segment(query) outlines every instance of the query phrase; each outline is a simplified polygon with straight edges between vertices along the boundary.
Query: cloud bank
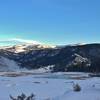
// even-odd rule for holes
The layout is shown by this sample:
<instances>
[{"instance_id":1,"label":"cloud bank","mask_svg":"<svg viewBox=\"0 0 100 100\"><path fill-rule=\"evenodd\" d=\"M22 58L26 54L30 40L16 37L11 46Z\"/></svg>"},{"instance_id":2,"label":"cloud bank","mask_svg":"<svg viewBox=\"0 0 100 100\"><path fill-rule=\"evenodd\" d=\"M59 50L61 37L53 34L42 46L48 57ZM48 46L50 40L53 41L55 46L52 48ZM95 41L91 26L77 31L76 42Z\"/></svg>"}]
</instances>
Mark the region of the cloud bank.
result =
<instances>
[{"instance_id":1,"label":"cloud bank","mask_svg":"<svg viewBox=\"0 0 100 100\"><path fill-rule=\"evenodd\" d=\"M10 44L18 44L19 42L19 44L22 43L37 44L42 44L42 43L37 41L24 39L18 38L11 38L13 39L9 39L3 40L5 39L0 40L0 43L7 44L7 43Z\"/></svg>"}]
</instances>

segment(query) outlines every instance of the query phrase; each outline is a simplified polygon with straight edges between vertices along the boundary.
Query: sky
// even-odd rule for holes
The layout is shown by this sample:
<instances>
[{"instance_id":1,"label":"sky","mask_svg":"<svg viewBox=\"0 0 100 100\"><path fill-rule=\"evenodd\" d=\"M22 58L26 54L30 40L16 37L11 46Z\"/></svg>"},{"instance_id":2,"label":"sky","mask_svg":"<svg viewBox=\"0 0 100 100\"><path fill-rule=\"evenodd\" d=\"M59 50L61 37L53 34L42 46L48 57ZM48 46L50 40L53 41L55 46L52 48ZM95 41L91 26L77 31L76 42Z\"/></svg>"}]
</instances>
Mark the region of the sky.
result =
<instances>
[{"instance_id":1,"label":"sky","mask_svg":"<svg viewBox=\"0 0 100 100\"><path fill-rule=\"evenodd\" d=\"M57 45L73 44L80 43L100 43L100 0L0 0L0 44L5 45L9 44L7 43L13 44L12 40L13 41L22 42L22 39L25 43L25 41L29 42L30 41L48 44Z\"/></svg>"}]
</instances>

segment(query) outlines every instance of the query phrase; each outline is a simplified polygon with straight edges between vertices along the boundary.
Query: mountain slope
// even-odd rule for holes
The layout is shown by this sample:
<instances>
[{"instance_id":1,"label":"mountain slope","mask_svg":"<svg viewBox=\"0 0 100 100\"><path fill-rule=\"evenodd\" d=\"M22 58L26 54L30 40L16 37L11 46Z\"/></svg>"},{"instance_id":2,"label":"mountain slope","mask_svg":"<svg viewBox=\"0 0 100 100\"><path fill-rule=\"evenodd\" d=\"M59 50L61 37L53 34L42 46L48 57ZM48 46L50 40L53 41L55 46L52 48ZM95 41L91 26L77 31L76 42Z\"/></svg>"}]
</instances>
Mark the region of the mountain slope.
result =
<instances>
[{"instance_id":1,"label":"mountain slope","mask_svg":"<svg viewBox=\"0 0 100 100\"><path fill-rule=\"evenodd\" d=\"M48 66L54 66L50 69L53 71L90 71L88 72L92 71L92 72L96 71L100 71L100 44L86 44L82 45L73 45L63 46L52 48L51 47L45 48L38 48L38 49L33 46L31 49L26 48L25 51L21 52L13 52L7 49L1 49L0 51L0 55L4 57L8 58L17 62L18 65L22 68L24 67L29 69L33 69L42 68Z\"/></svg>"},{"instance_id":2,"label":"mountain slope","mask_svg":"<svg viewBox=\"0 0 100 100\"><path fill-rule=\"evenodd\" d=\"M0 56L0 71L18 71L20 69L16 62L7 58Z\"/></svg>"}]
</instances>

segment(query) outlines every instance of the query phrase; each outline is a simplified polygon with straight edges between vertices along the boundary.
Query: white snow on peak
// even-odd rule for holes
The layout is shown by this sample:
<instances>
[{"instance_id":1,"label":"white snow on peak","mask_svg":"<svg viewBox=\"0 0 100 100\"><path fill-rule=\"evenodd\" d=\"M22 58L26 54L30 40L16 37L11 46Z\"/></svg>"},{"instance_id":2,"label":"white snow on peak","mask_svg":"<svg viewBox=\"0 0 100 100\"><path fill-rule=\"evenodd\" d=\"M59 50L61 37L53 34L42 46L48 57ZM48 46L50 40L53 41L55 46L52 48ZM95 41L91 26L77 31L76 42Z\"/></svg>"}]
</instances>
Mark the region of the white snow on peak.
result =
<instances>
[{"instance_id":1,"label":"white snow on peak","mask_svg":"<svg viewBox=\"0 0 100 100\"><path fill-rule=\"evenodd\" d=\"M9 51L17 53L22 52L29 50L35 50L39 49L52 48L56 48L56 46L52 45L48 45L37 41L24 39L16 38L11 39L1 40L0 41L0 49L4 49Z\"/></svg>"},{"instance_id":2,"label":"white snow on peak","mask_svg":"<svg viewBox=\"0 0 100 100\"><path fill-rule=\"evenodd\" d=\"M52 47L50 48L55 48L57 46L52 45L48 45L38 41L31 40L18 38L14 38L10 39L4 39L0 40L0 44L3 44L5 46L9 46L20 45L24 45L28 46L29 45L34 45L32 46L36 45L39 45L40 47L47 48Z\"/></svg>"}]
</instances>

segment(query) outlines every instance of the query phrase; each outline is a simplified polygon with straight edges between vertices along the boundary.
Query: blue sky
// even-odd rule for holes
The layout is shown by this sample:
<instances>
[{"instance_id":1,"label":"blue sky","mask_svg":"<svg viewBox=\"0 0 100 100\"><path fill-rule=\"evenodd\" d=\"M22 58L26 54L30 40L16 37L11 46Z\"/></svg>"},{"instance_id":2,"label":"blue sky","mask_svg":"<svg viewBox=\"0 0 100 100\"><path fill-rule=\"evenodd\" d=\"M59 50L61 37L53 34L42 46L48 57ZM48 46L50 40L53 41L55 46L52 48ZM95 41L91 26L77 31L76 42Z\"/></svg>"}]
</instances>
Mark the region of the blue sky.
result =
<instances>
[{"instance_id":1,"label":"blue sky","mask_svg":"<svg viewBox=\"0 0 100 100\"><path fill-rule=\"evenodd\" d=\"M37 41L48 44L63 44L88 43L92 43L96 42L100 43L100 0L0 0L0 40L2 41L8 39L15 39L13 38L19 39L32 40Z\"/></svg>"}]
</instances>

